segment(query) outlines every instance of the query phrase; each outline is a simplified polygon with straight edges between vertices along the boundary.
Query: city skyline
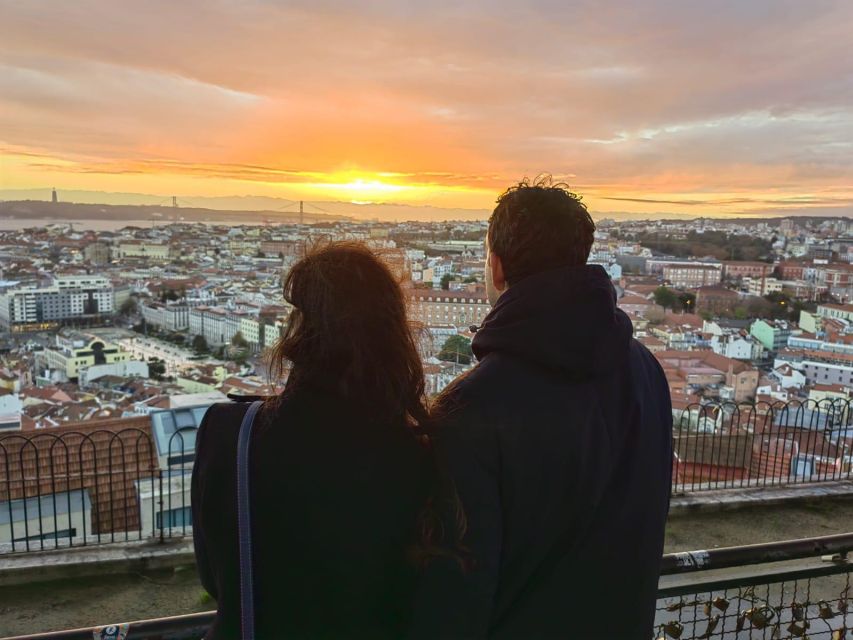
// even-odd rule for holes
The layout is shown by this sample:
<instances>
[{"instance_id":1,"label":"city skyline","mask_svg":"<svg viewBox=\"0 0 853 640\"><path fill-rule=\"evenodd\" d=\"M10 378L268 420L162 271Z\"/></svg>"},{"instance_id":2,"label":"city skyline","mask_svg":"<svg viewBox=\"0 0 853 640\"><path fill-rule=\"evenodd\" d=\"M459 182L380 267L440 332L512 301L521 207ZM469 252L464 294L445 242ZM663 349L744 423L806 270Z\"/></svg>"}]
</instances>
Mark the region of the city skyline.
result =
<instances>
[{"instance_id":1,"label":"city skyline","mask_svg":"<svg viewBox=\"0 0 853 640\"><path fill-rule=\"evenodd\" d=\"M423 9L375 2L357 8L339 3L152 4L144 12L96 1L6 6L0 28L0 191L49 189L210 197L257 196L296 200L394 204L488 211L501 189L523 177L549 172L582 193L594 214L726 216L853 215L853 65L843 43L853 24L853 7L842 2L724 4L713 8L654 2L638 7L579 2L568 6L539 3L521 10L502 4L479 9L438 5Z\"/></svg>"}]
</instances>

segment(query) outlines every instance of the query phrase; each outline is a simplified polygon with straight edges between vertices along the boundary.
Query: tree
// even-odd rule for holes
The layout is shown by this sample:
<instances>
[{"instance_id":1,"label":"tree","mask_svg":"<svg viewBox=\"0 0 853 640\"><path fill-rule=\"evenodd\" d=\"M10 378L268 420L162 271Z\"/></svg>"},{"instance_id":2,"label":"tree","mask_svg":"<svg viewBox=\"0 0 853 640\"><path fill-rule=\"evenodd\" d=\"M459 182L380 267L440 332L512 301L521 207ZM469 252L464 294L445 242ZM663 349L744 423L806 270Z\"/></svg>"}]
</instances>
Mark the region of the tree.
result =
<instances>
[{"instance_id":1,"label":"tree","mask_svg":"<svg viewBox=\"0 0 853 640\"><path fill-rule=\"evenodd\" d=\"M767 318L772 316L773 310L773 305L767 300L758 296L749 296L746 300L745 309L746 307L747 317L752 318Z\"/></svg>"},{"instance_id":2,"label":"tree","mask_svg":"<svg viewBox=\"0 0 853 640\"><path fill-rule=\"evenodd\" d=\"M160 294L161 301L175 301L180 299L181 295L174 289L170 288L168 289L164 289Z\"/></svg>"},{"instance_id":3,"label":"tree","mask_svg":"<svg viewBox=\"0 0 853 640\"><path fill-rule=\"evenodd\" d=\"M161 381L165 373L165 363L158 358L154 357L150 357L148 362L149 370L149 375L150 377Z\"/></svg>"},{"instance_id":4,"label":"tree","mask_svg":"<svg viewBox=\"0 0 853 640\"><path fill-rule=\"evenodd\" d=\"M242 349L246 349L249 345L248 341L244 337L241 331L237 331L231 340L231 345L238 348Z\"/></svg>"},{"instance_id":5,"label":"tree","mask_svg":"<svg viewBox=\"0 0 853 640\"><path fill-rule=\"evenodd\" d=\"M445 342L441 350L438 355L438 359L443 361L456 362L460 364L470 364L473 356L471 345L471 341L465 337L457 334L449 337Z\"/></svg>"},{"instance_id":6,"label":"tree","mask_svg":"<svg viewBox=\"0 0 853 640\"><path fill-rule=\"evenodd\" d=\"M796 304L800 301L793 301L788 294L781 292L771 292L764 296L765 300L770 304L769 311L770 316L775 319L789 319L795 321L799 321L799 312L802 307L802 303Z\"/></svg>"},{"instance_id":7,"label":"tree","mask_svg":"<svg viewBox=\"0 0 853 640\"><path fill-rule=\"evenodd\" d=\"M453 279L451 275L452 274L447 273L442 276L440 285L442 290L448 290L450 281Z\"/></svg>"},{"instance_id":8,"label":"tree","mask_svg":"<svg viewBox=\"0 0 853 640\"><path fill-rule=\"evenodd\" d=\"M671 290L664 286L660 286L654 291L653 295L655 303L661 306L665 309L673 309L677 302L676 294Z\"/></svg>"},{"instance_id":9,"label":"tree","mask_svg":"<svg viewBox=\"0 0 853 640\"><path fill-rule=\"evenodd\" d=\"M685 292L677 295L678 307L689 313L695 311L695 306L696 296L691 293Z\"/></svg>"},{"instance_id":10,"label":"tree","mask_svg":"<svg viewBox=\"0 0 853 640\"><path fill-rule=\"evenodd\" d=\"M119 309L119 313L124 316L128 317L137 313L138 309L138 303L136 298L131 296L126 299L121 305Z\"/></svg>"},{"instance_id":11,"label":"tree","mask_svg":"<svg viewBox=\"0 0 853 640\"><path fill-rule=\"evenodd\" d=\"M196 335L193 339L192 343L192 347L197 354L208 353L209 351L209 347L205 337L202 335Z\"/></svg>"}]
</instances>

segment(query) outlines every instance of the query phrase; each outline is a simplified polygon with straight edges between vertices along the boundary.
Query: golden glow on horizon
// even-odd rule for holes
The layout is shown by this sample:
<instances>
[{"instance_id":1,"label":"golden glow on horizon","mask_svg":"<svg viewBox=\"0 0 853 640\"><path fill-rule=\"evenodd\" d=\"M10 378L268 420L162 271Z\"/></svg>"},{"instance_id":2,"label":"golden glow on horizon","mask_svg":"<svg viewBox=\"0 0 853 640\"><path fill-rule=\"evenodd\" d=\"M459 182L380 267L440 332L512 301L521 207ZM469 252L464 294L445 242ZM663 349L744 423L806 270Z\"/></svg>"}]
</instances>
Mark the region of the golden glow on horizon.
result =
<instances>
[{"instance_id":1,"label":"golden glow on horizon","mask_svg":"<svg viewBox=\"0 0 853 640\"><path fill-rule=\"evenodd\" d=\"M296 200L345 202L362 205L371 204L429 205L448 208L491 210L498 194L518 177L502 178L495 176L473 183L440 174L423 174L389 171L366 171L354 168L328 172L284 170L274 166L198 164L169 161L129 162L62 158L38 151L0 148L0 189L36 189L85 190L105 192L104 203L120 203L109 194L152 194L151 198L175 194L189 198L202 196L227 197L240 195L263 196ZM606 217L609 212L629 212L648 216L682 214L694 217L760 216L772 210L776 214L805 206L830 209L853 198L853 188L835 187L812 193L777 187L771 190L748 188L709 192L699 189L694 176L685 176L681 182L669 179L658 184L650 183L643 188L630 184L582 185L571 179L572 187L578 191L595 217Z\"/></svg>"}]
</instances>

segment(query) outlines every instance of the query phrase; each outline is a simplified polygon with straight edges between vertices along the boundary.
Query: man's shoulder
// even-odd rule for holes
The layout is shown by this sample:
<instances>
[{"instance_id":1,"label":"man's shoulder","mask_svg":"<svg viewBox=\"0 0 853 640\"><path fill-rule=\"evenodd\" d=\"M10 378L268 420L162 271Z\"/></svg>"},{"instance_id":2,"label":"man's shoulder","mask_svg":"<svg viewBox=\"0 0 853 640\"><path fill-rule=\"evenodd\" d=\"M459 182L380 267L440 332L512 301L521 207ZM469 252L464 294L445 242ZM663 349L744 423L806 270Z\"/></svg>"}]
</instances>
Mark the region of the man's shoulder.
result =
<instances>
[{"instance_id":1,"label":"man's shoulder","mask_svg":"<svg viewBox=\"0 0 853 640\"><path fill-rule=\"evenodd\" d=\"M504 369L506 365L503 358L495 354L478 363L472 368L455 379L439 396L439 401L449 401L455 403L472 400L476 398L493 392L495 380L500 371Z\"/></svg>"},{"instance_id":2,"label":"man's shoulder","mask_svg":"<svg viewBox=\"0 0 853 640\"><path fill-rule=\"evenodd\" d=\"M665 377L661 364L652 352L636 338L632 338L630 348L630 357L636 361L653 370L658 373L661 377Z\"/></svg>"},{"instance_id":3,"label":"man's shoulder","mask_svg":"<svg viewBox=\"0 0 853 640\"><path fill-rule=\"evenodd\" d=\"M453 425L463 425L473 428L483 427L496 424L490 417L500 412L500 405L513 397L503 387L508 379L507 370L510 365L505 358L491 354L473 368L457 378L439 395L433 407L433 420L439 429Z\"/></svg>"}]
</instances>

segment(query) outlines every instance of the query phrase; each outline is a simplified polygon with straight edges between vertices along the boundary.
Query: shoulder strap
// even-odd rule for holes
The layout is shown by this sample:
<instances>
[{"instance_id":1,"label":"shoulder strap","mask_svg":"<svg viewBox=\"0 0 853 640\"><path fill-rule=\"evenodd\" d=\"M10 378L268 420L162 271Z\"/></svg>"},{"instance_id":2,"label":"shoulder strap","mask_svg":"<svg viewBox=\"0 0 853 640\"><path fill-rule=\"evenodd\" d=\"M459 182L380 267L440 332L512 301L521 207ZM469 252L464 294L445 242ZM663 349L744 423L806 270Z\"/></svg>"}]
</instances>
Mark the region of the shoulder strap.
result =
<instances>
[{"instance_id":1,"label":"shoulder strap","mask_svg":"<svg viewBox=\"0 0 853 640\"><path fill-rule=\"evenodd\" d=\"M237 492L240 580L241 640L254 640L254 607L251 529L249 479L249 453L252 429L255 417L263 402L255 400L248 408L241 424L238 440L237 468L238 482Z\"/></svg>"}]
</instances>

